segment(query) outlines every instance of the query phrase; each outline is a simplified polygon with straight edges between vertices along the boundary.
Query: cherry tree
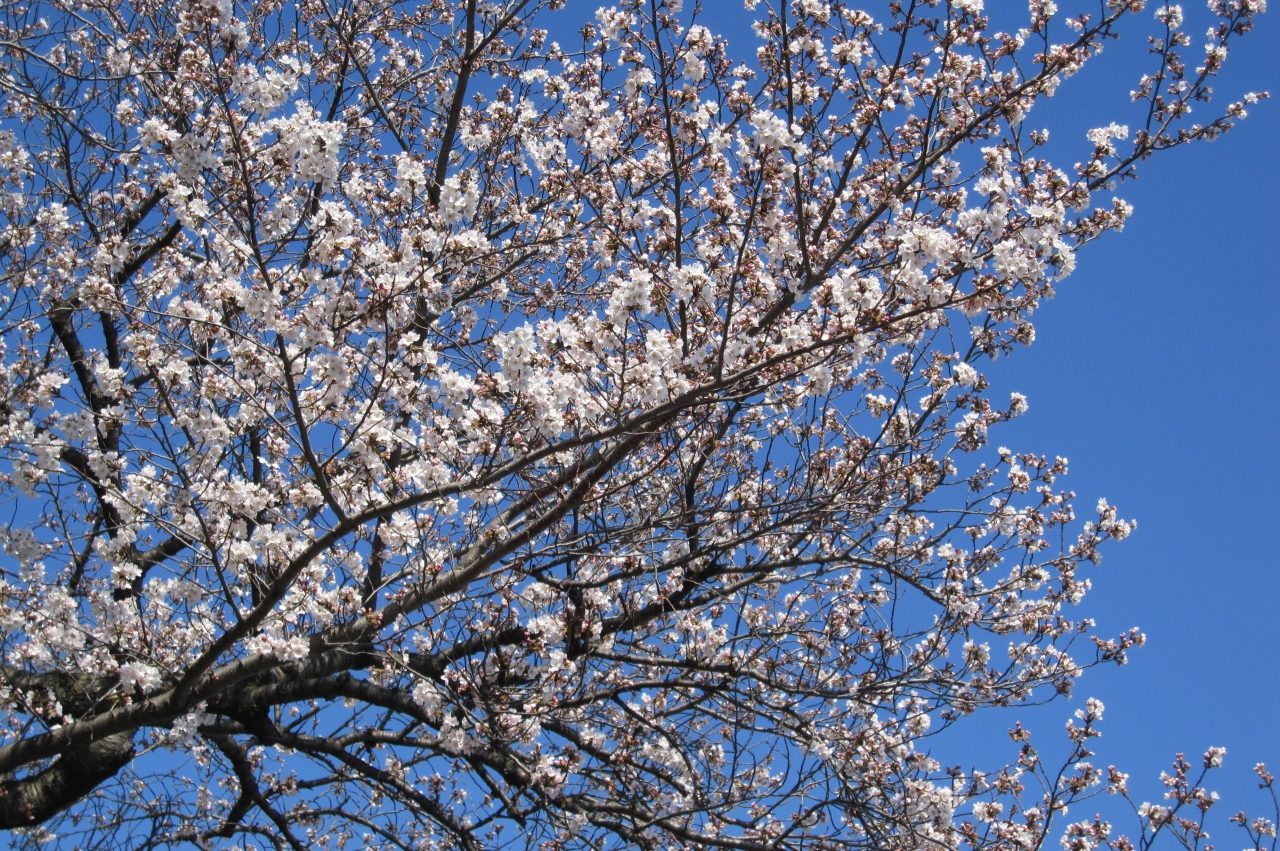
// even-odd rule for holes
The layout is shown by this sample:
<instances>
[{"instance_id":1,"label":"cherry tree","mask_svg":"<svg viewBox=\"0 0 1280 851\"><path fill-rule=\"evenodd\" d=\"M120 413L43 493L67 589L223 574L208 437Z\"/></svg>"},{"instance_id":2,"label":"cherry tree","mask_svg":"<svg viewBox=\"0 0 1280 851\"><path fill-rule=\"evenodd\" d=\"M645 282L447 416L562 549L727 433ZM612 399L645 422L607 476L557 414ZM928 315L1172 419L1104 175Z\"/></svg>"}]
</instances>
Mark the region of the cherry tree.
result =
<instances>
[{"instance_id":1,"label":"cherry tree","mask_svg":"<svg viewBox=\"0 0 1280 851\"><path fill-rule=\"evenodd\" d=\"M1063 824L1068 805L1104 790L1128 797L1125 775L1089 763L1102 705L1091 701L1070 726L1066 768L1050 772L1020 727L1009 764L986 775L951 772L924 740L976 710L1063 695L1090 665L1123 662L1142 634L1100 635L1078 609L1100 547L1134 528L1103 500L1078 521L1063 459L994 448L988 432L1027 409L1025 397L995 398L981 369L1034 339L1030 315L1072 270L1080 246L1122 226L1132 210L1111 191L1154 153L1224 133L1257 95L1212 111L1210 83L1264 0L1213 0L1207 48L1192 43L1178 6L1094 0L1074 16L1035 0L1002 32L978 0L899 0L871 13L838 1L751 2L761 47L752 64L736 61L700 12L670 0L622 0L574 31L560 0L255 0L23 0L0 10L1 426L7 518L0 589L0 822L17 846L363 848L1035 849L1061 835L1072 851L1142 848L1164 833L1198 849L1211 796L1181 758L1164 805L1134 801L1141 833L1121 839L1102 820ZM1091 130L1072 168L1050 165L1031 111L1111 41L1122 18L1142 12L1152 70L1136 83L1137 124ZM1240 818L1256 848L1274 847L1274 825Z\"/></svg>"}]
</instances>

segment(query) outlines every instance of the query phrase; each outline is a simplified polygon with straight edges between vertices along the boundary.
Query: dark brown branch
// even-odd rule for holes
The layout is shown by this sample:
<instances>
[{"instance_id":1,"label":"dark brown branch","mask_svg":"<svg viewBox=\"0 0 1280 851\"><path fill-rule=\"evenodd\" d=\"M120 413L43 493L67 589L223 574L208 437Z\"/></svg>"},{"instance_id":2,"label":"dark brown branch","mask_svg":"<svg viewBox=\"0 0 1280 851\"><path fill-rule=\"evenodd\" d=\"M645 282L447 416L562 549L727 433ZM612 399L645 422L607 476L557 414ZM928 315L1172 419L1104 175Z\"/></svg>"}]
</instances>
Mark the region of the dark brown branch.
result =
<instances>
[{"instance_id":1,"label":"dark brown branch","mask_svg":"<svg viewBox=\"0 0 1280 851\"><path fill-rule=\"evenodd\" d=\"M66 752L51 766L30 777L0 783L0 828L11 829L40 823L77 802L104 781L118 773L133 758L134 750L131 733L119 733Z\"/></svg>"},{"instance_id":2,"label":"dark brown branch","mask_svg":"<svg viewBox=\"0 0 1280 851\"><path fill-rule=\"evenodd\" d=\"M214 735L210 738L231 764L241 790L241 797L234 806L222 829L209 836L229 836L248 810L250 804L255 805L274 823L287 843L296 851L307 851L307 847L297 839L289 828L287 820L273 807L259 789L253 769L241 745L228 735Z\"/></svg>"}]
</instances>

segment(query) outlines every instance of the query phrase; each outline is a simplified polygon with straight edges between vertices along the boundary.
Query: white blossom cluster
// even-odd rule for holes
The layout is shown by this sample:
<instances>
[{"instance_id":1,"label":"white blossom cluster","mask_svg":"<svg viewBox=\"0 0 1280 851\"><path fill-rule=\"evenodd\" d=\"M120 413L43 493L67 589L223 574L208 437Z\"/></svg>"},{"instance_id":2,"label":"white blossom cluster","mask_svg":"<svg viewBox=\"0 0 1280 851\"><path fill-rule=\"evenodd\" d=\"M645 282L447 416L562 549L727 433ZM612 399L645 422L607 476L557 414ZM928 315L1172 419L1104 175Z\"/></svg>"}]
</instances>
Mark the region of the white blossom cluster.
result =
<instances>
[{"instance_id":1,"label":"white blossom cluster","mask_svg":"<svg viewBox=\"0 0 1280 851\"><path fill-rule=\"evenodd\" d=\"M890 5L882 18L840 1L800 0L757 10L762 47L751 65L733 61L705 15L669 0L602 8L571 43L539 28L541 3L433 1L353 5L245 3L39 0L1 13L0 198L0 495L8 509L0 569L0 823L24 843L133 846L483 849L523 842L528 848L953 849L1036 851L1071 803L1126 786L1087 761L1103 708L1092 700L1067 729L1073 749L1060 781L1032 790L1041 765L1023 730L1015 763L986 775L948 773L924 740L977 711L1067 693L1088 666L1124 662L1142 632L1103 637L1078 610L1103 547L1137 527L1104 500L1078 522L1064 459L990 445L1002 425L1030 410L1025 394L993 395L984 365L1035 341L1032 316L1074 270L1077 249L1124 224L1132 209L1110 193L1148 155L1226 131L1256 95L1195 126L1183 120L1264 3L1221 1L1199 76L1176 53L1188 45L1180 7L1157 10L1159 71L1137 85L1147 123L1090 130L1072 170L1050 164L1026 116L1094 55L1141 2L1111 2L1076 20L1037 0L1022 31L996 33L981 0ZM1174 768L1166 803L1135 805L1145 830L1181 828L1177 813L1213 802L1187 768ZM1113 838L1096 822L1066 828L1068 851L1095 851ZM1258 849L1273 826L1243 821Z\"/></svg>"}]
</instances>

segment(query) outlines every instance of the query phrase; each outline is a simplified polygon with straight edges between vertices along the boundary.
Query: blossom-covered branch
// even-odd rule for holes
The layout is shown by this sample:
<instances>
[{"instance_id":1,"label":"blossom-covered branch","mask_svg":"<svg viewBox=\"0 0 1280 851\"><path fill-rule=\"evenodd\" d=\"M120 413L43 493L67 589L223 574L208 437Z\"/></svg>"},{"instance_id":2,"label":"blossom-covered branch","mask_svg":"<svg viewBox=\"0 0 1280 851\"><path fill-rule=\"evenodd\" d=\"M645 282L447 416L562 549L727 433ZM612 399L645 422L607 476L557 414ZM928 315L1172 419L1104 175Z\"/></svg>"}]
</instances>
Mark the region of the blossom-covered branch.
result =
<instances>
[{"instance_id":1,"label":"blossom-covered branch","mask_svg":"<svg viewBox=\"0 0 1280 851\"><path fill-rule=\"evenodd\" d=\"M1192 124L1229 49L1263 9L1260 0L1219 1L1203 65L1187 69L1181 9L1160 9L1141 128L1098 127L1073 170L1052 166L1027 116L1098 52L1142 1L1107 2L1073 19L1036 0L1011 33L998 30L977 0L890 3L879 18L841 2L806 0L758 8L756 62L737 62L700 12L670 0L627 0L573 32L555 0L381 2L181 0L34 0L0 10L0 254L0 429L9 524L0 574L0 823L22 842L139 848L265 842L279 848L718 847L738 849L1040 847L1058 805L1092 787L1049 784L1038 816L995 800L1020 789L953 781L917 742L974 710L1066 694L1086 666L1123 661L1142 633L1105 638L1072 610L1090 587L1081 567L1135 527L1104 500L1078 523L1064 459L989 447L988 432L1027 410L1026 397L993 398L981 364L1034 340L1030 315L1074 268L1076 249L1123 224L1131 209L1109 193L1151 154L1226 131L1255 95ZM1083 777L1089 715L1072 762Z\"/></svg>"}]
</instances>

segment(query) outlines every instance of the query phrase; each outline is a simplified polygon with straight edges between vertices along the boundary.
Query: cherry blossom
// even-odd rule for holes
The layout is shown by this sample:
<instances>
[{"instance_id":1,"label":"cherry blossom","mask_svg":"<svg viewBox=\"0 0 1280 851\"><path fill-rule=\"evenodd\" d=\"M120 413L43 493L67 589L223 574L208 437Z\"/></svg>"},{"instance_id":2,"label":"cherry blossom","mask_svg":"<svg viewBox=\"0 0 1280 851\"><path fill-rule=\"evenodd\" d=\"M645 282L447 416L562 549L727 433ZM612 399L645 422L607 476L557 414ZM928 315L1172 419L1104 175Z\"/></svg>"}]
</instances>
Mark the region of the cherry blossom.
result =
<instances>
[{"instance_id":1,"label":"cherry blossom","mask_svg":"<svg viewBox=\"0 0 1280 851\"><path fill-rule=\"evenodd\" d=\"M938 761L927 739L981 709L1066 695L1089 666L1124 663L1143 633L1100 636L1082 608L1092 563L1137 526L1104 500L1078 518L1066 459L990 445L1004 423L1030 410L1026 394L993 395L986 364L1034 342L1033 314L1075 270L1075 253L1134 213L1116 193L1150 155L1226 132L1264 93L1212 109L1211 82L1264 3L1214 0L1208 46L1192 60L1181 8L1158 10L1138 120L1121 116L1077 139L1080 162L1065 168L1044 158L1048 131L1027 123L1145 4L1108 1L1082 13L1032 1L1017 32L998 31L980 1L889 3L879 13L819 0L747 4L762 46L751 64L731 57L710 16L668 0L625 0L567 28L562 0L424 0L416 3L34 0L0 10L0 305L0 495L8 508L0 570L0 823L17 847L458 848L1039 849L1053 832L1069 849L1134 848L1171 834L1195 851L1213 798L1180 756L1161 802L1132 801L1140 838L1120 839L1100 820L1066 823L1067 808L1105 791L1129 801L1126 775L1090 763L1103 707L1094 700L1067 727L1070 757L1055 775L1018 727L1007 763L969 776ZM1254 847L1275 849L1275 822L1238 816Z\"/></svg>"}]
</instances>

